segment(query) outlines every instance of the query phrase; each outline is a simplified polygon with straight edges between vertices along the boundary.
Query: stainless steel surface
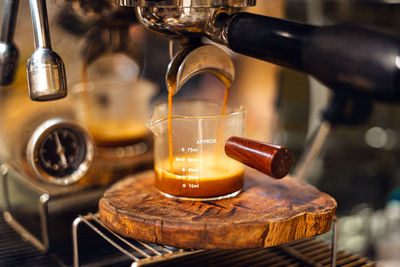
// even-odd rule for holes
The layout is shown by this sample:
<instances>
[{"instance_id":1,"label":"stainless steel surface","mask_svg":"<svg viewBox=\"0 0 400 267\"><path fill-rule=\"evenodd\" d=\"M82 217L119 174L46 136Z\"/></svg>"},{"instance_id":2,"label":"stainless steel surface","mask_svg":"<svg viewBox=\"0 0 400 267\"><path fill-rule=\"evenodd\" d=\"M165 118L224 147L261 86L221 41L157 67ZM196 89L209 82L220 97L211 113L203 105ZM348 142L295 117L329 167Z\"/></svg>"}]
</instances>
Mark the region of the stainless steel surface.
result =
<instances>
[{"instance_id":1,"label":"stainless steel surface","mask_svg":"<svg viewBox=\"0 0 400 267\"><path fill-rule=\"evenodd\" d=\"M29 1L32 20L33 31L34 33L35 48L51 48L51 43L49 29L47 11L46 3L45 0L31 0Z\"/></svg>"},{"instance_id":2,"label":"stainless steel surface","mask_svg":"<svg viewBox=\"0 0 400 267\"><path fill-rule=\"evenodd\" d=\"M28 143L26 150L27 160L34 173L41 179L46 182L59 185L68 185L76 182L83 178L88 172L93 162L94 152L94 147L93 142L86 131L73 121L61 118L55 118L46 121L38 127L32 135ZM83 136L84 140L85 152L85 156L82 162L78 165L73 173L64 177L55 177L43 170L39 163L38 156L39 150L39 146L42 140L53 130L61 127L73 129ZM58 153L64 153L62 147L57 147Z\"/></svg>"},{"instance_id":3,"label":"stainless steel surface","mask_svg":"<svg viewBox=\"0 0 400 267\"><path fill-rule=\"evenodd\" d=\"M135 261L139 259L132 255L124 249L116 244L116 243L104 235L85 218L81 216L78 217L78 218L74 220L73 224L73 232L72 230L73 236L73 246L74 262L74 266L79 266L79 259L78 236L77 231L78 227L81 222L84 222L97 233L104 238L114 246L118 248L123 254L127 256L132 260L134 260Z\"/></svg>"},{"instance_id":4,"label":"stainless steel surface","mask_svg":"<svg viewBox=\"0 0 400 267\"><path fill-rule=\"evenodd\" d=\"M174 56L174 40L170 39L169 42L169 57L171 61L173 60Z\"/></svg>"},{"instance_id":5,"label":"stainless steel surface","mask_svg":"<svg viewBox=\"0 0 400 267\"><path fill-rule=\"evenodd\" d=\"M19 3L19 0L7 0L4 2L3 15L3 19L0 36L0 40L1 42L12 43L14 35L17 16Z\"/></svg>"},{"instance_id":6,"label":"stainless steel surface","mask_svg":"<svg viewBox=\"0 0 400 267\"><path fill-rule=\"evenodd\" d=\"M97 214L90 213L85 216L78 216L74 221L72 225L74 261L74 266L76 267L80 266L79 257L79 248L78 243L79 239L78 232L78 226L83 222L99 235L126 256L130 258L133 262L131 266L141 266L139 265L162 261L195 253L201 252L201 250L183 249L178 249L173 247L142 242L137 240L129 240L113 232L100 221ZM111 235L113 237L117 239L114 242L107 234Z\"/></svg>"},{"instance_id":7,"label":"stainless steel surface","mask_svg":"<svg viewBox=\"0 0 400 267\"><path fill-rule=\"evenodd\" d=\"M334 215L333 221L332 238L332 249L331 247L332 253L332 260L331 265L332 267L336 267L337 265L337 252L338 228L338 218L335 216Z\"/></svg>"},{"instance_id":8,"label":"stainless steel surface","mask_svg":"<svg viewBox=\"0 0 400 267\"><path fill-rule=\"evenodd\" d=\"M64 63L57 53L51 50L51 45L49 28L47 15L46 2L45 0L29 0L36 49L34 53L27 62L27 73L29 93L32 100L39 101L53 100L65 97L67 94L67 87Z\"/></svg>"},{"instance_id":9,"label":"stainless steel surface","mask_svg":"<svg viewBox=\"0 0 400 267\"><path fill-rule=\"evenodd\" d=\"M217 18L224 17L228 17L232 14L240 11L241 8L237 7L224 7L220 8L210 7L200 7L180 8L172 7L138 6L140 7L135 7L138 20L148 29L162 35L166 35L171 38L185 38L193 36L199 36L206 35L212 39L219 42L223 42L223 39L217 34L215 32L219 33L223 26L214 26L221 21Z\"/></svg>"},{"instance_id":10,"label":"stainless steel surface","mask_svg":"<svg viewBox=\"0 0 400 267\"><path fill-rule=\"evenodd\" d=\"M5 86L10 84L13 82L18 63L18 59L19 55L18 50L14 44L4 43L5 42L0 42L0 85Z\"/></svg>"},{"instance_id":11,"label":"stainless steel surface","mask_svg":"<svg viewBox=\"0 0 400 267\"><path fill-rule=\"evenodd\" d=\"M244 7L248 6L255 5L256 0L160 0L162 1L154 0L115 0L116 3L122 6L146 6L169 7L224 7L228 6L233 7Z\"/></svg>"},{"instance_id":12,"label":"stainless steel surface","mask_svg":"<svg viewBox=\"0 0 400 267\"><path fill-rule=\"evenodd\" d=\"M235 76L235 71L233 63L230 57L222 49L212 45L203 45L201 46L191 46L184 48L179 52L177 54L170 63L168 67L166 77L167 87L175 89L174 94L176 94L187 81L192 77L198 74L206 72L211 73L223 82L225 86L229 88L232 86Z\"/></svg>"},{"instance_id":13,"label":"stainless steel surface","mask_svg":"<svg viewBox=\"0 0 400 267\"><path fill-rule=\"evenodd\" d=\"M19 3L19 0L5 0L4 4L3 13L3 18L1 30L0 35L0 85L4 86L12 83L14 79L16 70L17 69L19 53L17 48L13 42L14 35Z\"/></svg>"},{"instance_id":14,"label":"stainless steel surface","mask_svg":"<svg viewBox=\"0 0 400 267\"><path fill-rule=\"evenodd\" d=\"M295 177L300 180L305 180L309 173L310 169L315 162L319 155L331 130L331 124L327 121L323 121L317 131L315 138L313 139L309 149L305 151L301 158L295 173Z\"/></svg>"},{"instance_id":15,"label":"stainless steel surface","mask_svg":"<svg viewBox=\"0 0 400 267\"><path fill-rule=\"evenodd\" d=\"M216 42L225 43L223 36L223 31L226 22L231 14L239 12L242 8L255 5L255 0L222 0L218 1L204 0L200 0L180 1L172 0L170 1L122 1L118 3L125 6L135 6L136 10L136 15L139 21L147 28L157 33L171 37L185 38L195 35L205 35Z\"/></svg>"},{"instance_id":16,"label":"stainless steel surface","mask_svg":"<svg viewBox=\"0 0 400 267\"><path fill-rule=\"evenodd\" d=\"M69 187L54 187L41 186L25 178L22 173L17 173L14 166L7 164L2 164L0 167L1 174L0 179L2 202L4 206L2 210L4 221L20 235L25 240L42 252L46 252L51 248L50 235L55 234L51 232L51 224L62 224L62 222L56 222L51 217L60 212L68 214L68 210L75 207L77 209L82 206L87 206L97 202L103 192L104 188L97 188L86 190L81 187L73 185ZM37 203L37 211L38 215L36 223L38 227L35 230L29 223L32 218L28 217L27 218L21 217L21 211L17 204L13 195L22 192L33 192L36 198L28 200L32 203ZM15 186L17 184L22 188L17 190ZM31 211L28 212L32 217Z\"/></svg>"},{"instance_id":17,"label":"stainless steel surface","mask_svg":"<svg viewBox=\"0 0 400 267\"><path fill-rule=\"evenodd\" d=\"M39 213L41 225L41 230L42 240L35 236L20 223L18 221L13 215L11 206L9 202L9 193L7 189L8 188L9 176L8 178L9 173L8 166L2 163L1 168L1 175L3 194L3 202L5 206L3 213L4 220L17 232L26 240L43 252L48 250L49 246L48 220L48 205L49 195L45 193L41 195L38 200Z\"/></svg>"}]
</instances>

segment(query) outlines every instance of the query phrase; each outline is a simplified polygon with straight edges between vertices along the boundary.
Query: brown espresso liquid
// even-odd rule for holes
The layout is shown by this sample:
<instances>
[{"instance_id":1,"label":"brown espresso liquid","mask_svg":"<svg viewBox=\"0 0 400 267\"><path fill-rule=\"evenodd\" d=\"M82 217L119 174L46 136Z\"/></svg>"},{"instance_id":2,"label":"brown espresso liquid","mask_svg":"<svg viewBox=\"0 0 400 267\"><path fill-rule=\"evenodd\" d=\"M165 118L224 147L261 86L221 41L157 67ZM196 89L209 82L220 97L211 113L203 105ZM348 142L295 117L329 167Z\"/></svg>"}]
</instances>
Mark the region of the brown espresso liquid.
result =
<instances>
[{"instance_id":1,"label":"brown espresso liquid","mask_svg":"<svg viewBox=\"0 0 400 267\"><path fill-rule=\"evenodd\" d=\"M175 196L182 197L205 198L215 197L227 195L238 191L242 188L243 180L243 169L240 165L233 163L230 159L218 158L216 161L214 155L204 155L200 158L192 159L195 162L202 162L196 166L191 166L187 163L174 160L172 142L172 101L174 88L169 86L168 103L168 138L169 158L165 160L161 163L161 169L155 168L156 176L156 187L163 192ZM229 92L229 87L226 87L223 100L222 115L225 115ZM219 140L223 133L223 129L219 127L217 135ZM175 159L183 157L176 156ZM198 171L193 172L193 168Z\"/></svg>"},{"instance_id":2,"label":"brown espresso liquid","mask_svg":"<svg viewBox=\"0 0 400 267\"><path fill-rule=\"evenodd\" d=\"M200 198L207 198L227 195L240 190L242 188L243 180L243 169L240 165L235 163L228 159L221 159L216 162L214 155L203 155L203 157L197 159L201 164L201 169L199 173L194 173L189 170L199 168L200 168L200 163L196 166L189 167L188 164L180 161L173 161L174 169L171 171L167 171L168 166L170 163L168 158L161 163L162 169L155 168L156 176L156 187L163 192L174 196ZM180 158L179 154L176 158Z\"/></svg>"},{"instance_id":3,"label":"brown espresso liquid","mask_svg":"<svg viewBox=\"0 0 400 267\"><path fill-rule=\"evenodd\" d=\"M104 147L114 147L130 145L141 141L145 139L147 134L147 129L143 122L125 121L119 121L103 118L98 118L92 114L93 110L90 106L88 87L87 89L88 78L87 65L83 63L81 71L82 95L81 101L83 105L86 125L88 128L97 146Z\"/></svg>"}]
</instances>

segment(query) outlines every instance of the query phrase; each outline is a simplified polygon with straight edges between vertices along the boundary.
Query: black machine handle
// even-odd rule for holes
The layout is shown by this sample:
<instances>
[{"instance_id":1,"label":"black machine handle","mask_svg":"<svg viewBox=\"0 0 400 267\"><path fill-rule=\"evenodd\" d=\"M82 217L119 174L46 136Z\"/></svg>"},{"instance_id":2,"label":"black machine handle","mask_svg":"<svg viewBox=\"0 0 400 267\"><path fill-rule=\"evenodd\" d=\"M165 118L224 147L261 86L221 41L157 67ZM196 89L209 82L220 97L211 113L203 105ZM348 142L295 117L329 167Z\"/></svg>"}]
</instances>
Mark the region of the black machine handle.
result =
<instances>
[{"instance_id":1,"label":"black machine handle","mask_svg":"<svg viewBox=\"0 0 400 267\"><path fill-rule=\"evenodd\" d=\"M228 45L233 51L310 74L319 80L331 89L337 91L342 91L350 95L362 95L384 101L400 101L400 39L385 33L360 26L344 24L318 27L275 18L247 13L238 13L233 16L228 26L227 35Z\"/></svg>"}]
</instances>

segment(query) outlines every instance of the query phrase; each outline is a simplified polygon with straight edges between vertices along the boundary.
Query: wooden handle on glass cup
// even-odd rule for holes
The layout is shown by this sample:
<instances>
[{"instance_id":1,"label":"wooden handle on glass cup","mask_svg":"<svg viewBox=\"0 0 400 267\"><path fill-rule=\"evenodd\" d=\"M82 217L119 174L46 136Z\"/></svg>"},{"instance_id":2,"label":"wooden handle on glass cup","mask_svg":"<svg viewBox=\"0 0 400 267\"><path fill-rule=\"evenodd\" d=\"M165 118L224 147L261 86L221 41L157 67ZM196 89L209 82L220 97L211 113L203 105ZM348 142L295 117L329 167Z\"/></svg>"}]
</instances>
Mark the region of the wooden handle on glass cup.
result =
<instances>
[{"instance_id":1,"label":"wooden handle on glass cup","mask_svg":"<svg viewBox=\"0 0 400 267\"><path fill-rule=\"evenodd\" d=\"M292 153L285 147L261 142L239 137L230 137L225 144L225 151L226 155L246 165L264 173L273 178L280 179L287 175L292 165L293 160Z\"/></svg>"}]
</instances>

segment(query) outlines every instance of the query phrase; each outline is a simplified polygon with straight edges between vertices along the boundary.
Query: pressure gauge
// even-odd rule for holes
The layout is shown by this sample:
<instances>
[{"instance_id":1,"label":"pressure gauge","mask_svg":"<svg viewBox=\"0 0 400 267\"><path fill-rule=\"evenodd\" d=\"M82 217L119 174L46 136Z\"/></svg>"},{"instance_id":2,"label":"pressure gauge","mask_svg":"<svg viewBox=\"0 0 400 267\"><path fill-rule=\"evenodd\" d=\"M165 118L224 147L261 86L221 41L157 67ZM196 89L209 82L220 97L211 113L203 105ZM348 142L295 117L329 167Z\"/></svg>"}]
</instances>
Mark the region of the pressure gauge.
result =
<instances>
[{"instance_id":1,"label":"pressure gauge","mask_svg":"<svg viewBox=\"0 0 400 267\"><path fill-rule=\"evenodd\" d=\"M42 123L33 133L27 145L27 159L30 166L38 177L43 180L58 185L68 185L78 181L87 173L93 160L94 152L94 148L92 140L83 128L71 120L60 118L54 118Z\"/></svg>"}]
</instances>

